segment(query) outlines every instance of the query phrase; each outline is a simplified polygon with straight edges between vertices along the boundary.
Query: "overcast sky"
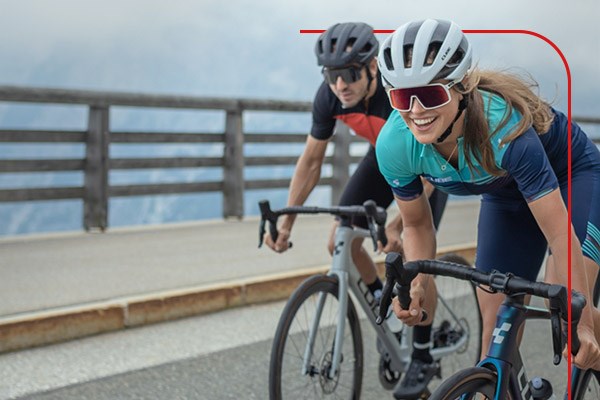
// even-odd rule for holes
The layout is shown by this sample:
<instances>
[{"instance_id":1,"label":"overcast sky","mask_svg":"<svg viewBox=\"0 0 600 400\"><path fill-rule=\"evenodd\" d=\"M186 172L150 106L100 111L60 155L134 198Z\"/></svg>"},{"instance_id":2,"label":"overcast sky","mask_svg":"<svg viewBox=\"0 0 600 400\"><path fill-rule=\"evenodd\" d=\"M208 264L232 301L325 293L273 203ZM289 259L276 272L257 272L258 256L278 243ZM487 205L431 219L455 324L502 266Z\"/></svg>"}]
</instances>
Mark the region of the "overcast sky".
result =
<instances>
[{"instance_id":1,"label":"overcast sky","mask_svg":"<svg viewBox=\"0 0 600 400\"><path fill-rule=\"evenodd\" d=\"M323 29L341 21L364 21L379 29L393 29L410 20L429 18L452 19L464 29L516 29L536 32L552 41L566 57L571 70L573 95L573 115L600 117L600 0L369 0L365 1L319 0L298 1L262 0L0 0L0 85L9 85L227 97L248 97L311 100L322 79L312 50L318 35L298 33L300 29ZM481 67L494 68L517 67L530 72L540 83L542 95L564 111L567 107L567 76L564 63L552 46L537 37L521 34L470 34L475 60ZM37 107L0 103L0 129L10 127L38 129L60 128L85 129L86 108ZM111 113L111 127L125 129L132 123L139 129L210 131L222 130L222 114L209 116L171 112L163 119L156 110L142 117L129 109ZM26 203L23 208L0 206L0 219L11 216L14 227L5 232L34 231L38 229L79 229L79 216L64 210L59 214L51 207L34 212L32 203ZM111 203L111 225L173 220L174 216L163 216L162 212L186 209L170 205L172 197L164 202L148 200L142 205ZM286 127L294 131L308 131L309 115L304 116L294 125L288 121L260 120L262 116L251 115L243 120L246 127L258 126L261 131ZM38 175L26 181L23 174L5 174L0 187L20 184L39 185ZM23 157L24 146L0 145L0 156ZM55 146L51 149L33 150L57 157L79 157ZM49 223L48 215L58 220L71 220L67 228ZM44 174L44 179L54 179L54 174ZM382 41L387 35L377 35Z\"/></svg>"},{"instance_id":2,"label":"overcast sky","mask_svg":"<svg viewBox=\"0 0 600 400\"><path fill-rule=\"evenodd\" d=\"M0 85L17 85L111 90L227 97L232 96L311 100L321 78L312 52L317 35L299 34L299 29L323 29L338 21L364 21L379 29L393 29L410 20L433 17L454 20L464 29L526 29L545 36L559 47L569 63L572 76L574 114L600 116L600 29L599 25L600 1L596 0L449 0L290 1L270 0L195 0L109 0L97 1L75 0L0 0ZM483 67L504 68L515 66L528 70L542 85L542 94L565 109L567 81L564 64L554 49L541 39L527 35L471 35L476 61Z\"/></svg>"}]
</instances>

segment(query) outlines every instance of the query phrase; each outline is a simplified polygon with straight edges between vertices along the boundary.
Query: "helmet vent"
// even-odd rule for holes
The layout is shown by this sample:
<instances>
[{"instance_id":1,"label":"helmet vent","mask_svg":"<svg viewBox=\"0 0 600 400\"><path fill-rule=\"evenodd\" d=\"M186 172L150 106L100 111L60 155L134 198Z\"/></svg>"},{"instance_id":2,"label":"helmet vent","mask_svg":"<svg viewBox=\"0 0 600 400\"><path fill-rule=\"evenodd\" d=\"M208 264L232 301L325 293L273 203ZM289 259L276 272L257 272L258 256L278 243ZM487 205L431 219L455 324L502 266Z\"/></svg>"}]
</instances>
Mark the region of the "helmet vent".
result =
<instances>
[{"instance_id":1,"label":"helmet vent","mask_svg":"<svg viewBox=\"0 0 600 400\"><path fill-rule=\"evenodd\" d=\"M433 42L429 44L427 51L427 55L424 62L424 66L429 66L433 64L440 49L442 44L441 42Z\"/></svg>"},{"instance_id":2,"label":"helmet vent","mask_svg":"<svg viewBox=\"0 0 600 400\"><path fill-rule=\"evenodd\" d=\"M370 53L373 47L370 43L368 43L361 49L360 53L363 54L365 54Z\"/></svg>"},{"instance_id":3,"label":"helmet vent","mask_svg":"<svg viewBox=\"0 0 600 400\"><path fill-rule=\"evenodd\" d=\"M405 45L403 48L403 52L404 68L411 68L412 64L412 58L413 46L412 44L410 45Z\"/></svg>"},{"instance_id":4,"label":"helmet vent","mask_svg":"<svg viewBox=\"0 0 600 400\"><path fill-rule=\"evenodd\" d=\"M394 65L391 56L391 49L388 47L383 50L383 60L388 70L393 71L394 69Z\"/></svg>"}]
</instances>

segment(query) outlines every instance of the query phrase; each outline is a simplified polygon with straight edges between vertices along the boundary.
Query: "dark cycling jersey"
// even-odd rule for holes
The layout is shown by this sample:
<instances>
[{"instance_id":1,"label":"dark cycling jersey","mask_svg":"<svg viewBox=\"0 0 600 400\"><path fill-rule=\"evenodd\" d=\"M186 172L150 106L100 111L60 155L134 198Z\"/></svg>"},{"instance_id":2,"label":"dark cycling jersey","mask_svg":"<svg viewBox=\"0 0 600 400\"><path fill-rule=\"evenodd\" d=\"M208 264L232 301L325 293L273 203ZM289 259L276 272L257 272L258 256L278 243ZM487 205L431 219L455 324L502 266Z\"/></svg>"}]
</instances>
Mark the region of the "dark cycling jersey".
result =
<instances>
[{"instance_id":1,"label":"dark cycling jersey","mask_svg":"<svg viewBox=\"0 0 600 400\"><path fill-rule=\"evenodd\" d=\"M546 246L546 242L526 203L542 197L560 187L564 199L567 195L568 174L568 121L565 115L553 109L554 120L547 134L539 135L531 128L522 135L505 145L500 144L501 139L510 134L522 116L514 110L507 124L492 136L491 141L497 166L507 173L503 176L491 176L477 162L473 172L465 163L462 137L458 141L458 168L449 165L431 144L419 144L398 112L393 112L377 140L377 153L380 169L398 198L408 200L418 197L422 193L421 175L441 190L458 195L483 194L478 231L477 267L486 270L496 269L536 279ZM572 142L573 224L586 256L600 264L600 210L596 205L600 203L600 152L577 125L572 124ZM506 102L498 96L480 91L483 97L484 110L492 133L507 112Z\"/></svg>"},{"instance_id":2,"label":"dark cycling jersey","mask_svg":"<svg viewBox=\"0 0 600 400\"><path fill-rule=\"evenodd\" d=\"M313 122L310 135L319 140L326 140L330 139L334 131L336 120L341 120L358 135L366 139L371 144L368 151L349 180L339 201L339 205L352 205L363 204L365 200L373 199L379 206L387 208L393 200L393 195L389 186L379 171L373 147L380 132L392 110L386 93L381 83L381 78L379 73L374 81L377 85L375 94L368 100L368 109L362 101L354 107L344 108L339 100L331 90L326 82L322 83L317 92L313 104ZM446 204L447 194L435 190L429 201L431 206L434 222L437 229ZM352 223L366 229L367 225L365 218L357 218Z\"/></svg>"},{"instance_id":3,"label":"dark cycling jersey","mask_svg":"<svg viewBox=\"0 0 600 400\"><path fill-rule=\"evenodd\" d=\"M333 134L336 120L340 120L348 126L358 135L366 139L374 146L380 131L393 109L391 107L383 86L381 84L381 78L379 74L375 79L377 86L376 92L369 100L367 109L362 101L353 107L347 108L343 108L341 103L331 90L326 82L322 83L318 90L313 103L313 122L311 131L311 135L317 139L326 140L330 138Z\"/></svg>"}]
</instances>

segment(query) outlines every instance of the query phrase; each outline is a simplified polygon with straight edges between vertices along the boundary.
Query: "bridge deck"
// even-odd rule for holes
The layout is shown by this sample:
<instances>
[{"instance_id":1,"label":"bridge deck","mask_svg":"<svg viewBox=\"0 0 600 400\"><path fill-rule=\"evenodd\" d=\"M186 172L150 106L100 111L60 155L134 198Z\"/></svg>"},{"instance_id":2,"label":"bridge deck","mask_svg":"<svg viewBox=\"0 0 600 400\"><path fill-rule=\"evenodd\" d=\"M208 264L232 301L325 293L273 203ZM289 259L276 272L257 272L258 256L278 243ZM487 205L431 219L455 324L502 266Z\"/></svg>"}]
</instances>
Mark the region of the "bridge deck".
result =
<instances>
[{"instance_id":1,"label":"bridge deck","mask_svg":"<svg viewBox=\"0 0 600 400\"><path fill-rule=\"evenodd\" d=\"M213 287L215 296L222 294L221 290L234 282L267 279L275 274L292 275L311 267L318 268L328 263L329 256L324 248L331 225L331 218L327 216L302 216L297 221L293 234L294 248L283 254L277 254L267 249L257 249L258 235L258 220L252 217L242 221L213 221L139 228L113 229L103 234L70 233L0 239L0 291L2 298L0 307L0 337L0 351L25 346L10 342L18 332L23 344L23 330L32 331L32 323L46 330L60 322L52 320L40 326L40 320L47 320L48 316L71 315L74 310L106 309L102 316L111 315L110 307L136 300L138 307L145 308L158 297L165 298L174 293L182 296L199 292L193 288ZM475 242L478 201L450 202L440 230L438 244L444 246ZM118 315L116 325L133 325L149 321L128 322L125 316ZM235 303L235 295L225 294L227 304ZM46 334L45 339L35 339L42 342L54 340ZM103 329L90 328L92 333Z\"/></svg>"}]
</instances>

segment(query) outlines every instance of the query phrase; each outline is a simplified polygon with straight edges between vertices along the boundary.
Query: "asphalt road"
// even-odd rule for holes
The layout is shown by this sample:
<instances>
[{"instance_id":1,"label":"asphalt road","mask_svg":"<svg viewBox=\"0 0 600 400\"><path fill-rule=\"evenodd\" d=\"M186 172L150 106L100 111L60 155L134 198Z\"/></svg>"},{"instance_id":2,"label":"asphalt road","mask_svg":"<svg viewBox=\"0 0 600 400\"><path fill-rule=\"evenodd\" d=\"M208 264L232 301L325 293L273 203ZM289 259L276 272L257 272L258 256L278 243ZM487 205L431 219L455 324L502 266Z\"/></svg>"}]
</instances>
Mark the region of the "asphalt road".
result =
<instances>
[{"instance_id":1,"label":"asphalt road","mask_svg":"<svg viewBox=\"0 0 600 400\"><path fill-rule=\"evenodd\" d=\"M267 379L271 341L283 303L280 302L224 311L224 312L117 332L50 346L0 355L0 399L100 399L268 399ZM534 321L528 324L522 349L529 377L542 375L551 380L558 394L564 390L566 379L566 366L552 366L552 351L548 321ZM381 388L376 374L378 359L376 355L374 332L364 321L362 327L365 344L365 372L362 399L392 399L391 393Z\"/></svg>"}]
</instances>

